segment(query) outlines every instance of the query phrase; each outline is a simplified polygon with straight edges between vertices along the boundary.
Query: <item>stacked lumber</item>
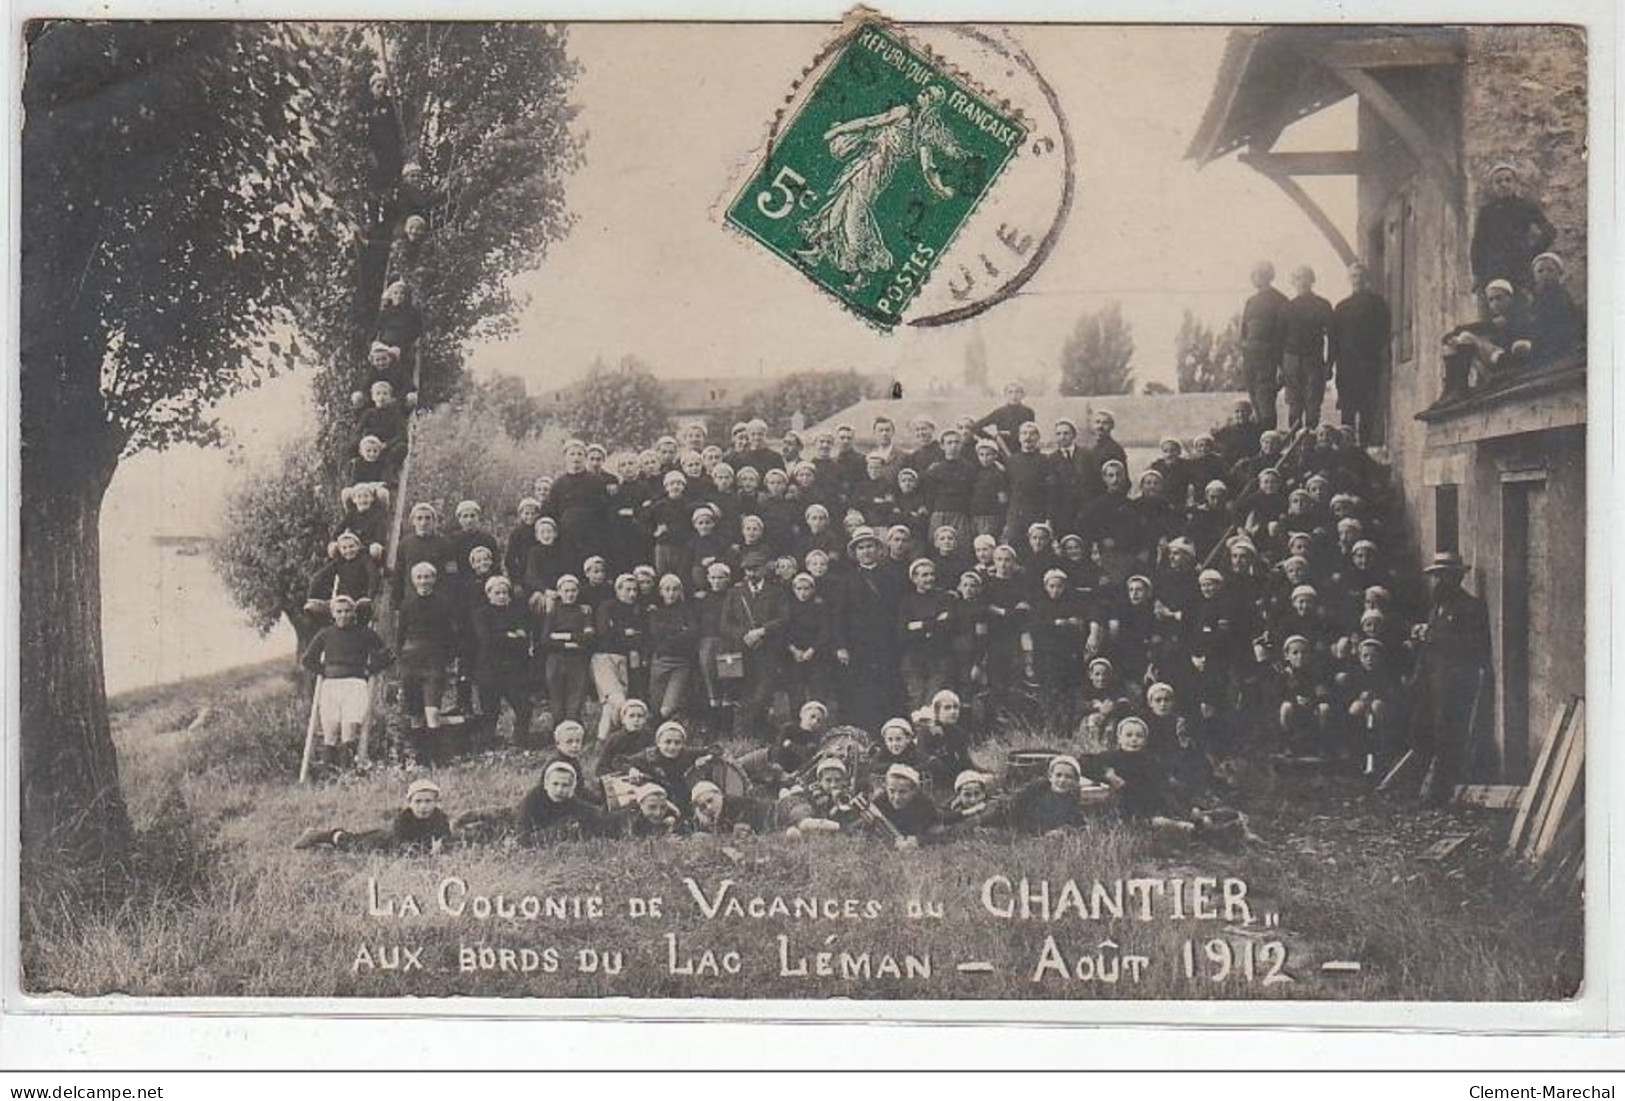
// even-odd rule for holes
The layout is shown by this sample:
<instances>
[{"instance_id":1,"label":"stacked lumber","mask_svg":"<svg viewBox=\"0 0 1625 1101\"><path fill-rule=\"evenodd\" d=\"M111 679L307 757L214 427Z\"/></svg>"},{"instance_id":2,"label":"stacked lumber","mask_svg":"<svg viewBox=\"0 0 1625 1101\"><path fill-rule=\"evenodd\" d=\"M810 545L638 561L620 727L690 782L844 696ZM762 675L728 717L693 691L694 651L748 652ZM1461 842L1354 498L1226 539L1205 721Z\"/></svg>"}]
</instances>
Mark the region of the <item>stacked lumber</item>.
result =
<instances>
[{"instance_id":1,"label":"stacked lumber","mask_svg":"<svg viewBox=\"0 0 1625 1101\"><path fill-rule=\"evenodd\" d=\"M1544 890L1567 893L1583 889L1585 857L1584 818L1585 699L1577 697L1566 702L1554 718L1520 802L1507 842L1507 854L1526 863L1536 884Z\"/></svg>"}]
</instances>

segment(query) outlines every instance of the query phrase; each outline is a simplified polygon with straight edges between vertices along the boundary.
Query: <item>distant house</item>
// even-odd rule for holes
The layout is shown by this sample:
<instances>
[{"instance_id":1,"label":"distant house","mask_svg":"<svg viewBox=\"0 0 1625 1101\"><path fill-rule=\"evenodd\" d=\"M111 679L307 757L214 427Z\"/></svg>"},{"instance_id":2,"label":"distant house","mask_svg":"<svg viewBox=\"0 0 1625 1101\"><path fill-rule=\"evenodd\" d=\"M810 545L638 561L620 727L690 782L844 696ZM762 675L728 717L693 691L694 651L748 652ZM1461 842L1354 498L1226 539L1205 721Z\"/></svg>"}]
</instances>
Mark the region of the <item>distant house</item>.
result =
<instances>
[{"instance_id":1,"label":"distant house","mask_svg":"<svg viewBox=\"0 0 1625 1101\"><path fill-rule=\"evenodd\" d=\"M1114 437L1127 448L1155 448L1161 439L1171 436L1186 442L1228 421L1239 393L1215 392L1155 396L1135 395L1108 395L1085 397L1031 396L1026 399L1047 438L1056 420L1067 417L1076 423L1085 442L1089 441L1090 423L1095 411L1111 411L1115 422ZM929 417L940 431L965 416L978 418L996 408L1003 399L979 394L866 399L808 428L807 434L851 424L859 447L873 444L873 419L884 414L898 426L898 438L905 448L912 446L908 425L919 416Z\"/></svg>"},{"instance_id":2,"label":"distant house","mask_svg":"<svg viewBox=\"0 0 1625 1101\"><path fill-rule=\"evenodd\" d=\"M676 418L700 418L736 407L746 395L766 385L770 380L752 376L709 376L661 379ZM544 393L539 399L546 410L564 405L576 388L574 384Z\"/></svg>"},{"instance_id":3,"label":"distant house","mask_svg":"<svg viewBox=\"0 0 1625 1101\"><path fill-rule=\"evenodd\" d=\"M1555 225L1572 292L1584 300L1586 233L1586 46L1583 30L1558 26L1484 26L1453 29L1341 26L1233 30L1213 93L1188 155L1203 164L1232 153L1271 180L1318 227L1345 260L1363 259L1393 309L1392 370L1381 389L1386 410L1386 448L1403 495L1409 526L1404 553L1414 561L1436 549L1458 549L1473 569L1468 582L1490 608L1497 666L1493 745L1476 747L1481 778L1522 782L1564 698L1584 694L1586 367L1584 355L1497 380L1461 397L1443 401L1441 337L1455 325L1479 316L1468 259L1473 220L1492 166L1509 161ZM1353 149L1311 153L1273 151L1285 126L1353 96L1358 97L1358 138ZM1352 175L1358 187L1358 223L1348 237L1297 183L1302 176Z\"/></svg>"},{"instance_id":4,"label":"distant house","mask_svg":"<svg viewBox=\"0 0 1625 1101\"><path fill-rule=\"evenodd\" d=\"M702 418L711 414L725 412L738 406L747 395L767 385L769 381L759 377L713 377L676 378L663 379L662 383L669 397L673 416L677 418Z\"/></svg>"},{"instance_id":5,"label":"distant house","mask_svg":"<svg viewBox=\"0 0 1625 1101\"><path fill-rule=\"evenodd\" d=\"M667 394L673 420L678 424L696 420L703 421L715 415L726 415L739 408L749 396L773 384L778 376L720 376L662 377L660 381ZM543 394L540 400L546 409L560 407L575 388L568 386ZM872 374L864 376L874 388L890 384L890 375Z\"/></svg>"}]
</instances>

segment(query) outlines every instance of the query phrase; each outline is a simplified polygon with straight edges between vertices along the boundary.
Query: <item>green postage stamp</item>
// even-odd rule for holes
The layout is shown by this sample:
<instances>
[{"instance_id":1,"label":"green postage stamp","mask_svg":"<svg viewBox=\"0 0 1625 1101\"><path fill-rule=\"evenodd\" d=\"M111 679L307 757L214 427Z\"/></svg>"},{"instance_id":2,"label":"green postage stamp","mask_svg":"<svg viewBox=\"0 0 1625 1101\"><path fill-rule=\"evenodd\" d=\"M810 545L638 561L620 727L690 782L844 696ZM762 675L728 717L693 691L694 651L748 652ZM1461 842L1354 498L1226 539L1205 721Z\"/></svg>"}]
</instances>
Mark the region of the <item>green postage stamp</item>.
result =
<instances>
[{"instance_id":1,"label":"green postage stamp","mask_svg":"<svg viewBox=\"0 0 1625 1101\"><path fill-rule=\"evenodd\" d=\"M845 39L804 100L770 141L765 158L730 204L725 221L791 264L858 315L884 329L895 326L961 230L1028 137L1028 126L1016 113L994 101L888 27L865 20Z\"/></svg>"}]
</instances>

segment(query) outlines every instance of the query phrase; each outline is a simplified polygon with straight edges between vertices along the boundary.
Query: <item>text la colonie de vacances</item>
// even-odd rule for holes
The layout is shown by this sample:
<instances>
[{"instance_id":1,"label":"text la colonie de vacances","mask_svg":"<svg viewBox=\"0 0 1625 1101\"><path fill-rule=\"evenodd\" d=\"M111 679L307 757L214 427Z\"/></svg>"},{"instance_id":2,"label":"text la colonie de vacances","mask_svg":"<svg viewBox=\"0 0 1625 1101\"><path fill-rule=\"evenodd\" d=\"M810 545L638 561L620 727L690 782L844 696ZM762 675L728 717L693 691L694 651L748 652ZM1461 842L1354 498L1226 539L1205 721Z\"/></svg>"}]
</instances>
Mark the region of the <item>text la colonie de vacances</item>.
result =
<instances>
[{"instance_id":1,"label":"text la colonie de vacances","mask_svg":"<svg viewBox=\"0 0 1625 1101\"><path fill-rule=\"evenodd\" d=\"M465 922L480 940L453 946L417 944L397 935L358 944L349 965L353 974L384 971L636 975L644 969L698 980L757 975L792 979L897 980L900 985L926 984L943 974L993 973L999 966L989 959L943 958L932 949L933 932L951 917L948 904L939 900L754 893L732 877L703 882L685 875L674 894L607 899L603 895L490 892L456 875L441 878L424 892L390 891L368 876L362 901L367 916L395 932ZM1290 983L1286 945L1279 940L1209 934L1245 927L1266 932L1279 926L1279 914L1256 914L1244 880L1232 877L1144 878L1057 881L993 875L984 880L965 914L992 929L1020 922L1056 927L1030 959L1013 964L1034 984L1096 983L1133 986L1171 967L1176 978L1207 982L1241 982L1265 986ZM1199 926L1164 959L1128 951L1101 930L1102 922L1167 922ZM528 936L511 945L491 944L491 933L597 923L640 932L626 942L565 948ZM765 921L792 922L806 934L779 932L740 947L737 931ZM706 944L704 934L658 930L661 921L681 918L716 926L726 943ZM890 928L892 943L878 943L880 928ZM908 935L881 920L901 918ZM1078 937L1083 922L1095 927Z\"/></svg>"}]
</instances>

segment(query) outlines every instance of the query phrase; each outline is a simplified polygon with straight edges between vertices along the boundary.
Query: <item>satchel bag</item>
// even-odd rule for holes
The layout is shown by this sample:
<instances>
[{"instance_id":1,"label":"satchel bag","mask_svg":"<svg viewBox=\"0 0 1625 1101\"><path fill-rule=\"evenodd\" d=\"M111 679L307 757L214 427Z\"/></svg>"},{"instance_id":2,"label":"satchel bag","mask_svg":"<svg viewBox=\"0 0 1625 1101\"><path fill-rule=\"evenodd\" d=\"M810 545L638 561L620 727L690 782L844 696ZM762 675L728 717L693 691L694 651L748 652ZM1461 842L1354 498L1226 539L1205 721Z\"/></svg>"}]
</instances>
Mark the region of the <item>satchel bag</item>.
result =
<instances>
[{"instance_id":1,"label":"satchel bag","mask_svg":"<svg viewBox=\"0 0 1625 1101\"><path fill-rule=\"evenodd\" d=\"M744 652L740 651L719 652L716 656L717 676L719 680L742 680L745 676ZM748 599L742 601L748 623L754 628L755 624L754 615Z\"/></svg>"}]
</instances>

